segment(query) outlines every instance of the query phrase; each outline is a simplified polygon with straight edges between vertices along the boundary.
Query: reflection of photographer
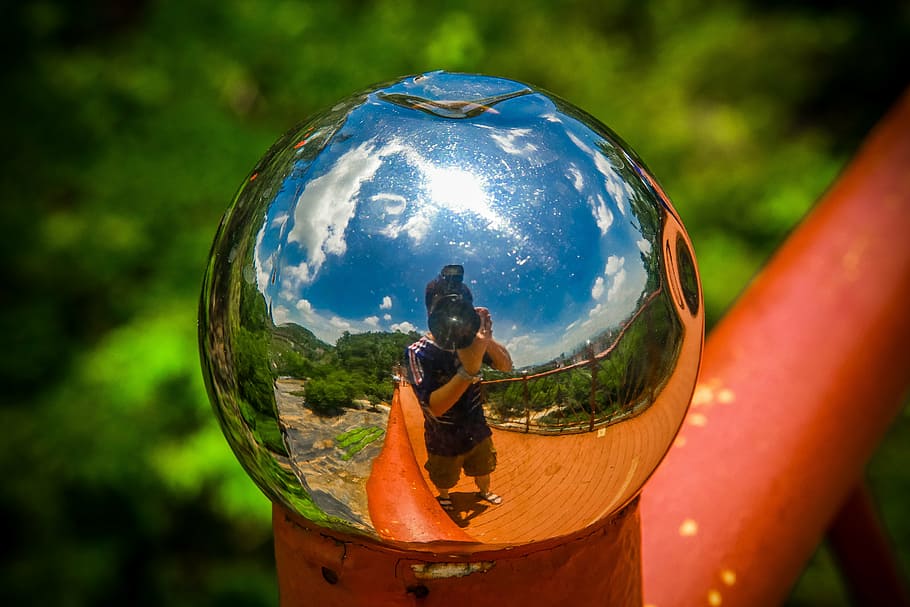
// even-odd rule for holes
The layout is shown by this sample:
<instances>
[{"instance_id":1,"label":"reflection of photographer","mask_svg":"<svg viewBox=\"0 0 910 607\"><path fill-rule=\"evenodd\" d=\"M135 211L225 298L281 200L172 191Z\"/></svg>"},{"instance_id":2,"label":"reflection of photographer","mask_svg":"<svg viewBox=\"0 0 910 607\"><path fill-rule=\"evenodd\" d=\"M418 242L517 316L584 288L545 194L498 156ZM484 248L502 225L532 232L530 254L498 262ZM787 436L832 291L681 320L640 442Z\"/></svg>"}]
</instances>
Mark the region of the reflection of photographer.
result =
<instances>
[{"instance_id":1,"label":"reflection of photographer","mask_svg":"<svg viewBox=\"0 0 910 607\"><path fill-rule=\"evenodd\" d=\"M512 365L510 356L505 348L493 339L491 314L485 307L474 307L472 293L463 282L464 269L458 265L448 265L443 268L438 276L427 284L425 297L430 333L411 345L407 351L411 380L425 415L425 438L428 456L425 466L439 492L440 505L449 510L453 506L448 492L457 482L462 471L475 479L479 492L477 497L498 505L502 498L490 490L490 475L496 466L496 454L483 410L479 383L481 366L485 362L502 371L509 371Z\"/></svg>"}]
</instances>

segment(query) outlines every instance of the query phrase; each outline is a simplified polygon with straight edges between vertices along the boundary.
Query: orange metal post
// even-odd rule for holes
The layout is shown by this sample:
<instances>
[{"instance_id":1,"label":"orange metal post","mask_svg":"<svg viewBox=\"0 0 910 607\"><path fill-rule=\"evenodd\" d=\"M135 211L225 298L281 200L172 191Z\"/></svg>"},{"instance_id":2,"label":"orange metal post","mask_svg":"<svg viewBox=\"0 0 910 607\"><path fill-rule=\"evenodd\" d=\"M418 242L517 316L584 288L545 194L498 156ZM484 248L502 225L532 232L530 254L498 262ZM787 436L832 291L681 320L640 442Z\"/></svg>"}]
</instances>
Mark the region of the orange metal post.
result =
<instances>
[{"instance_id":1,"label":"orange metal post","mask_svg":"<svg viewBox=\"0 0 910 607\"><path fill-rule=\"evenodd\" d=\"M783 601L849 491L859 483L865 465L900 407L910 372L910 93L877 128L830 192L774 257L707 341L700 378L687 419L673 448L642 494L644 603L658 607L686 605L774 605Z\"/></svg>"},{"instance_id":2,"label":"orange metal post","mask_svg":"<svg viewBox=\"0 0 910 607\"><path fill-rule=\"evenodd\" d=\"M280 603L284 607L316 605L320 607L401 607L418 605L424 607L518 607L572 605L603 605L629 607L641 605L640 542L638 504L637 499L608 521L573 538L518 548L474 553L468 556L451 556L442 545L435 553L408 551L322 530L278 505L273 506L273 522Z\"/></svg>"}]
</instances>

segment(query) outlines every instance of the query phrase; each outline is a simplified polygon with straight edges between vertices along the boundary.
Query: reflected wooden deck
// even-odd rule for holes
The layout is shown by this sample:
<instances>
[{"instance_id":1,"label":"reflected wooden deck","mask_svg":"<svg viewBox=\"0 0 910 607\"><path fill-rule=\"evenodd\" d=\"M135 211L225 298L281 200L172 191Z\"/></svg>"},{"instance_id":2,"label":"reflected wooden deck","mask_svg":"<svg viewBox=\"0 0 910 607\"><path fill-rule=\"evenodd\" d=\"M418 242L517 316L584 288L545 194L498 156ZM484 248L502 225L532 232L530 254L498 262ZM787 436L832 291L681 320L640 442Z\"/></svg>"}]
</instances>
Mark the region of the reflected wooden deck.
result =
<instances>
[{"instance_id":1,"label":"reflected wooden deck","mask_svg":"<svg viewBox=\"0 0 910 607\"><path fill-rule=\"evenodd\" d=\"M584 528L603 517L627 499L630 487L642 481L638 472L640 453L653 447L642 443L638 433L623 432L619 425L596 432L561 436L543 436L493 429L493 437L499 460L497 469L492 476L492 489L503 497L503 503L496 506L477 500L473 479L463 476L452 492L455 509L450 515L472 538L484 544L517 544L533 542L569 534ZM400 389L399 399L413 451L428 487L433 488L423 467L426 457L422 412L411 387L403 383Z\"/></svg>"},{"instance_id":2,"label":"reflected wooden deck","mask_svg":"<svg viewBox=\"0 0 910 607\"><path fill-rule=\"evenodd\" d=\"M492 477L492 489L504 498L498 507L477 500L473 479L463 477L451 493L456 507L451 516L468 537L460 536L458 551L470 552L542 541L579 533L632 499L662 459L682 422L695 382L702 339L685 339L678 364L655 402L640 415L602 429L578 434L547 436L494 429L493 440L498 453L498 466ZM441 508L435 500L433 487L423 466L426 460L423 426L423 415L412 388L404 382L395 391L393 417L404 422L390 424L382 452L414 457L407 465L386 456L374 461L372 476L367 488L371 517L382 538L403 544L451 542L457 534L438 525ZM701 315L682 319L688 330L701 330Z\"/></svg>"}]
</instances>

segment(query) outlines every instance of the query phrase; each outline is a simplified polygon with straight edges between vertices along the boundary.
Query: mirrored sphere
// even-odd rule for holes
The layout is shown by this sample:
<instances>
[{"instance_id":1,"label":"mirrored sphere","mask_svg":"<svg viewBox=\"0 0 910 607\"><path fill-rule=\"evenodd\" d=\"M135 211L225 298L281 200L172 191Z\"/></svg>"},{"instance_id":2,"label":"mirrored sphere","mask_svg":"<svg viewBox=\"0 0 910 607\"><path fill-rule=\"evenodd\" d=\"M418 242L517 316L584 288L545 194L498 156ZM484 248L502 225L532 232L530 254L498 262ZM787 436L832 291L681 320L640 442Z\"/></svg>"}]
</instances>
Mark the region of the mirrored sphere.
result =
<instances>
[{"instance_id":1,"label":"mirrored sphere","mask_svg":"<svg viewBox=\"0 0 910 607\"><path fill-rule=\"evenodd\" d=\"M200 310L200 341L204 372L216 415L237 458L267 496L323 527L417 549L476 550L526 544L579 533L630 503L671 445L692 394L703 341L703 314L699 279L690 242L674 208L640 159L610 129L569 103L525 84L495 77L434 72L383 85L349 97L282 136L246 178L218 228L206 274ZM445 390L455 390L455 405L443 398Z\"/></svg>"}]
</instances>

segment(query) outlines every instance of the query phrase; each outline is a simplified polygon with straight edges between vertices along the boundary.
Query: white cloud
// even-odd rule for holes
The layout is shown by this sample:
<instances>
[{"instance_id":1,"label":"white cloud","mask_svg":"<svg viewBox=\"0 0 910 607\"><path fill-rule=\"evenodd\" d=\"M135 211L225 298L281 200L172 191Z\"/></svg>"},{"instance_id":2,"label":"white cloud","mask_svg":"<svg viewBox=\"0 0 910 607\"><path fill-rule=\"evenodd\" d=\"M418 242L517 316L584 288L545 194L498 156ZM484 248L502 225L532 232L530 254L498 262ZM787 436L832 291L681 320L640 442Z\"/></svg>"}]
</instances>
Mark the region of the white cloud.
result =
<instances>
[{"instance_id":1,"label":"white cloud","mask_svg":"<svg viewBox=\"0 0 910 607\"><path fill-rule=\"evenodd\" d=\"M607 301L611 303L621 299L625 294L624 288L627 275L625 269L620 269L613 278L613 283L607 294Z\"/></svg>"},{"instance_id":2,"label":"white cloud","mask_svg":"<svg viewBox=\"0 0 910 607\"><path fill-rule=\"evenodd\" d=\"M273 322L277 325L285 324L291 322L293 322L290 311L288 308L282 305L276 305L272 310L272 316Z\"/></svg>"},{"instance_id":3,"label":"white cloud","mask_svg":"<svg viewBox=\"0 0 910 607\"><path fill-rule=\"evenodd\" d=\"M603 276L596 278L592 294L595 304L588 312L588 317L578 328L588 331L596 331L619 323L629 314L638 298L645 281L645 274L642 266L633 264L630 281L630 274L625 267L626 258L613 255L607 258ZM565 333L570 334L568 327Z\"/></svg>"},{"instance_id":4,"label":"white cloud","mask_svg":"<svg viewBox=\"0 0 910 607\"><path fill-rule=\"evenodd\" d=\"M613 304L623 293L623 288L626 282L625 258L611 255L608 259L604 269L604 276L597 276L591 292L592 298L596 301L600 301L606 291L606 301ZM603 310L603 305L599 302L589 313L589 317L598 316ZM605 288L609 280L609 289Z\"/></svg>"},{"instance_id":5,"label":"white cloud","mask_svg":"<svg viewBox=\"0 0 910 607\"><path fill-rule=\"evenodd\" d=\"M350 321L337 316L332 316L328 321L331 326L337 329L344 331L349 331L353 329L353 325Z\"/></svg>"},{"instance_id":6,"label":"white cloud","mask_svg":"<svg viewBox=\"0 0 910 607\"><path fill-rule=\"evenodd\" d=\"M646 255L650 254L652 249L651 243L647 240L643 238L640 239L635 242L640 251Z\"/></svg>"},{"instance_id":7,"label":"white cloud","mask_svg":"<svg viewBox=\"0 0 910 607\"><path fill-rule=\"evenodd\" d=\"M598 300L603 295L604 289L604 280L602 276L596 278L593 288L592 288L591 295L593 299Z\"/></svg>"},{"instance_id":8,"label":"white cloud","mask_svg":"<svg viewBox=\"0 0 910 607\"><path fill-rule=\"evenodd\" d=\"M276 306L275 310L282 308L286 311L282 314L282 318L280 321L276 312L273 312L274 320L275 324L280 324L292 322L310 329L321 340L332 343L340 336L340 332L333 331L327 335L324 328L329 326L329 322L315 310L311 302L306 299L300 299L295 303L293 311L289 311L283 306Z\"/></svg>"},{"instance_id":9,"label":"white cloud","mask_svg":"<svg viewBox=\"0 0 910 607\"><path fill-rule=\"evenodd\" d=\"M602 235L606 234L613 222L613 216L602 196L598 193L596 197L589 197L588 201L598 227Z\"/></svg>"},{"instance_id":10,"label":"white cloud","mask_svg":"<svg viewBox=\"0 0 910 607\"><path fill-rule=\"evenodd\" d=\"M615 181L615 170L612 165L600 150L590 152L594 161L596 169L606 178L606 185L609 192L610 189L610 183Z\"/></svg>"},{"instance_id":11,"label":"white cloud","mask_svg":"<svg viewBox=\"0 0 910 607\"><path fill-rule=\"evenodd\" d=\"M257 235L256 240L254 259L254 263L256 274L257 286L261 292L265 292L268 285L273 268L274 258L274 253L263 258L263 249L262 247L265 234L265 227L263 226L259 231Z\"/></svg>"},{"instance_id":12,"label":"white cloud","mask_svg":"<svg viewBox=\"0 0 910 607\"><path fill-rule=\"evenodd\" d=\"M334 314L318 311L308 299L299 299L291 310L286 305L276 305L273 310L273 319L276 324L296 323L312 331L317 338L327 343L334 344L344 332L359 333L373 331L380 327L381 323L379 316L372 315L362 319L347 319ZM408 331L415 327L406 321L393 326L392 330ZM391 316L386 314L386 320L390 320Z\"/></svg>"},{"instance_id":13,"label":"white cloud","mask_svg":"<svg viewBox=\"0 0 910 607\"><path fill-rule=\"evenodd\" d=\"M579 192L583 190L585 183L584 178L581 172L578 167L573 164L569 166L568 172L572 179L574 188Z\"/></svg>"},{"instance_id":14,"label":"white cloud","mask_svg":"<svg viewBox=\"0 0 910 607\"><path fill-rule=\"evenodd\" d=\"M627 203L633 194L631 186L623 180L607 157L601 151L593 149L572 133L568 133L569 137L578 148L590 156L594 163L596 170L604 176L604 185L607 192L615 203L618 210L623 216L627 214ZM592 200L592 205L598 225L605 232L600 220L604 215L596 210ZM610 214L609 219L612 224L612 214L607 210Z\"/></svg>"},{"instance_id":15,"label":"white cloud","mask_svg":"<svg viewBox=\"0 0 910 607\"><path fill-rule=\"evenodd\" d=\"M415 244L419 244L423 241L430 230L430 216L424 211L409 217L405 222L391 223L378 232L382 235L392 239L396 239L403 233L413 239Z\"/></svg>"},{"instance_id":16,"label":"white cloud","mask_svg":"<svg viewBox=\"0 0 910 607\"><path fill-rule=\"evenodd\" d=\"M416 331L417 327L411 323L407 321L402 321L404 322L392 324L390 328L394 331L398 331L403 333L407 333L412 331Z\"/></svg>"},{"instance_id":17,"label":"white cloud","mask_svg":"<svg viewBox=\"0 0 910 607\"><path fill-rule=\"evenodd\" d=\"M298 266L299 274L290 280L299 282L296 287L313 281L329 255L342 255L346 250L345 231L354 214L358 195L363 183L371 180L381 165L383 157L401 150L401 146L395 141L377 150L373 142L366 142L345 153L336 161L328 172L310 181L300 195L295 206L293 226L288 235L287 242L297 244L306 251L306 261Z\"/></svg>"},{"instance_id":18,"label":"white cloud","mask_svg":"<svg viewBox=\"0 0 910 607\"><path fill-rule=\"evenodd\" d=\"M516 129L503 130L490 135L492 138L505 153L516 155L527 156L537 151L537 146L530 142L520 141L531 133L531 129Z\"/></svg>"},{"instance_id":19,"label":"white cloud","mask_svg":"<svg viewBox=\"0 0 910 607\"><path fill-rule=\"evenodd\" d=\"M621 179L611 167L605 177L605 183L607 191L612 199L616 202L618 210L624 215L626 214L625 202L628 195L624 186L628 186L621 181Z\"/></svg>"},{"instance_id":20,"label":"white cloud","mask_svg":"<svg viewBox=\"0 0 910 607\"><path fill-rule=\"evenodd\" d=\"M517 335L503 343L509 352L516 368L539 364L555 359L560 353L565 351L565 340L551 341L542 341L538 336L524 335Z\"/></svg>"},{"instance_id":21,"label":"white cloud","mask_svg":"<svg viewBox=\"0 0 910 607\"><path fill-rule=\"evenodd\" d=\"M618 173L613 165L604 154L598 151L592 153L596 169L604 176L604 184L607 191L611 198L616 204L617 208L622 215L626 215L626 203L633 194L632 188Z\"/></svg>"},{"instance_id":22,"label":"white cloud","mask_svg":"<svg viewBox=\"0 0 910 607\"><path fill-rule=\"evenodd\" d=\"M390 296L384 296L380 305L379 308L383 310L387 310L391 309L392 305L392 301Z\"/></svg>"},{"instance_id":23,"label":"white cloud","mask_svg":"<svg viewBox=\"0 0 910 607\"><path fill-rule=\"evenodd\" d=\"M392 318L393 317L389 314L385 314L384 313L383 318L386 321L390 321Z\"/></svg>"},{"instance_id":24,"label":"white cloud","mask_svg":"<svg viewBox=\"0 0 910 607\"><path fill-rule=\"evenodd\" d=\"M618 272L622 269L625 263L625 257L618 257L612 254L608 259L605 267L604 274L608 276L612 276Z\"/></svg>"},{"instance_id":25,"label":"white cloud","mask_svg":"<svg viewBox=\"0 0 910 607\"><path fill-rule=\"evenodd\" d=\"M301 287L311 282L310 271L309 265L304 261L297 265L289 265L284 267L282 271L281 290L279 294L280 298L288 302L295 302L300 296Z\"/></svg>"},{"instance_id":26,"label":"white cloud","mask_svg":"<svg viewBox=\"0 0 910 607\"><path fill-rule=\"evenodd\" d=\"M404 212L407 206L407 202L404 196L391 193L380 193L371 197L370 201L379 202L385 202L384 213L391 215L399 215Z\"/></svg>"},{"instance_id":27,"label":"white cloud","mask_svg":"<svg viewBox=\"0 0 910 607\"><path fill-rule=\"evenodd\" d=\"M284 229L285 226L289 218L289 213L280 213L274 217L270 225L271 228L277 228Z\"/></svg>"},{"instance_id":28,"label":"white cloud","mask_svg":"<svg viewBox=\"0 0 910 607\"><path fill-rule=\"evenodd\" d=\"M257 285L261 292L265 293L271 278L272 273L274 269L274 262L281 249L280 246L275 250L266 255L263 246L265 235L267 229L275 229L284 230L289 217L288 213L281 213L274 217L268 228L264 224L257 234L253 260L256 273Z\"/></svg>"},{"instance_id":29,"label":"white cloud","mask_svg":"<svg viewBox=\"0 0 910 607\"><path fill-rule=\"evenodd\" d=\"M513 356L517 355L527 357L529 353L536 349L538 340L530 335L524 334L526 335L516 335L509 339L503 344L506 348ZM541 362L538 360L534 360L533 358L526 362Z\"/></svg>"},{"instance_id":30,"label":"white cloud","mask_svg":"<svg viewBox=\"0 0 910 607\"><path fill-rule=\"evenodd\" d=\"M282 272L285 278L291 278L293 282L300 284L306 284L312 281L310 266L305 261L295 266L293 265L286 266Z\"/></svg>"},{"instance_id":31,"label":"white cloud","mask_svg":"<svg viewBox=\"0 0 910 607\"><path fill-rule=\"evenodd\" d=\"M594 151L586 144L573 133L568 130L567 135L572 142L580 149L589 155L594 156Z\"/></svg>"}]
</instances>

